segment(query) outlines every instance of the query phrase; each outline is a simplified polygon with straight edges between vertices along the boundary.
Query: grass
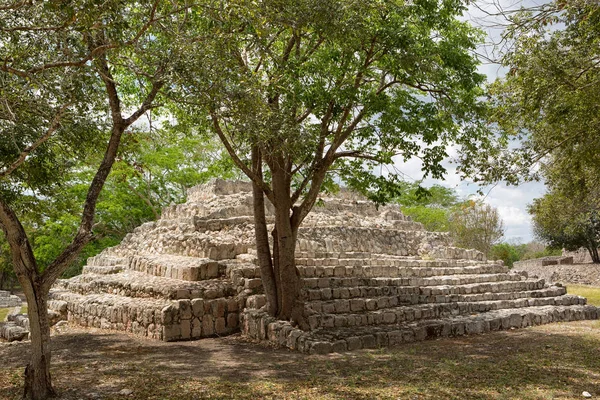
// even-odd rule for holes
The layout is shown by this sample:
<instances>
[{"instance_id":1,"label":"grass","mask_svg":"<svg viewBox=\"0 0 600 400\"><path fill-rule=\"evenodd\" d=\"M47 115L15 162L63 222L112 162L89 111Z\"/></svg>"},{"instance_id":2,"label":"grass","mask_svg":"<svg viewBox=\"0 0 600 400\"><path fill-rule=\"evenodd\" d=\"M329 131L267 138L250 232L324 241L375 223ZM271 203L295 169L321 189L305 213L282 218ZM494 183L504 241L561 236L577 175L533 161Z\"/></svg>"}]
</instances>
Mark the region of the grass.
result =
<instances>
[{"instance_id":1,"label":"grass","mask_svg":"<svg viewBox=\"0 0 600 400\"><path fill-rule=\"evenodd\" d=\"M600 395L600 328L595 321L569 322L467 337L451 338L403 345L395 348L362 351L324 356L308 356L282 350L275 350L225 339L179 343L157 343L128 336L84 331L60 335L53 339L53 379L62 399L99 398L109 400L125 398L118 391L127 388L134 391L127 399L239 399L244 400L275 399L342 400L449 399L508 399L531 400L581 398L582 391L588 391L595 397ZM25 362L26 343L0 348L0 358L8 360L4 366L0 362L0 399L19 399L21 394L22 366Z\"/></svg>"},{"instance_id":2,"label":"grass","mask_svg":"<svg viewBox=\"0 0 600 400\"><path fill-rule=\"evenodd\" d=\"M567 293L572 294L579 295L587 298L589 304L594 305L600 307L600 287L589 286L581 285L567 284Z\"/></svg>"},{"instance_id":3,"label":"grass","mask_svg":"<svg viewBox=\"0 0 600 400\"><path fill-rule=\"evenodd\" d=\"M0 322L4 321L9 312L13 309L11 308L0 308ZM20 312L22 314L26 314L27 312L27 306L22 306Z\"/></svg>"}]
</instances>

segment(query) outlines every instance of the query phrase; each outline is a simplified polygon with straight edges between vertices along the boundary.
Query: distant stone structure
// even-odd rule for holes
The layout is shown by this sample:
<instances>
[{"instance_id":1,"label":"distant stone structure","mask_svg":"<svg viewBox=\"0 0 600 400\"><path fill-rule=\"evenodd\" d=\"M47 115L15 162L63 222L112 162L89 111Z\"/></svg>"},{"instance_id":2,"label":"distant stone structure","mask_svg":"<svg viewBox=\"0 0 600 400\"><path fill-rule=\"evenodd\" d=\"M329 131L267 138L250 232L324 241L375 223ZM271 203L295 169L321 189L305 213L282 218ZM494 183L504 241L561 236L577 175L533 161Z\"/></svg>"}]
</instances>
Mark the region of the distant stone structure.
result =
<instances>
[{"instance_id":1,"label":"distant stone structure","mask_svg":"<svg viewBox=\"0 0 600 400\"><path fill-rule=\"evenodd\" d=\"M66 314L69 320L82 325L124 331L164 341L185 340L242 332L251 337L271 341L308 353L323 353L389 345L432 337L471 334L558 321L599 318L599 309L587 305L584 298L566 294L565 288L549 285L542 279L509 272L502 262L486 261L481 252L450 247L447 234L426 231L422 225L403 215L398 206L379 207L349 192L323 198L299 229L296 260L304 285L302 292L311 329L305 332L269 317L261 308L265 303L254 244L251 185L247 183L216 180L189 190L187 203L165 208L160 220L139 226L118 245L90 258L81 275L57 282L51 293L50 308Z\"/></svg>"},{"instance_id":2,"label":"distant stone structure","mask_svg":"<svg viewBox=\"0 0 600 400\"><path fill-rule=\"evenodd\" d=\"M576 264L579 264L592 263L592 259L590 254L588 250L585 248L581 248L575 251L568 251L563 249L562 255L566 257L572 257L574 261L572 261Z\"/></svg>"},{"instance_id":3,"label":"distant stone structure","mask_svg":"<svg viewBox=\"0 0 600 400\"><path fill-rule=\"evenodd\" d=\"M9 308L21 306L22 302L22 301L18 296L14 295L7 291L0 291L0 308Z\"/></svg>"},{"instance_id":4,"label":"distant stone structure","mask_svg":"<svg viewBox=\"0 0 600 400\"><path fill-rule=\"evenodd\" d=\"M537 267L541 267L553 265L571 265L574 263L573 256L549 256L545 257L518 261L513 264L513 268L517 270L521 270L526 268Z\"/></svg>"},{"instance_id":5,"label":"distant stone structure","mask_svg":"<svg viewBox=\"0 0 600 400\"><path fill-rule=\"evenodd\" d=\"M581 257L573 256L573 252L567 252L569 255L546 257L536 259L526 260L514 263L513 271L525 273L537 276L551 282L555 282L600 286L600 264L593 264L590 262L581 262Z\"/></svg>"}]
</instances>

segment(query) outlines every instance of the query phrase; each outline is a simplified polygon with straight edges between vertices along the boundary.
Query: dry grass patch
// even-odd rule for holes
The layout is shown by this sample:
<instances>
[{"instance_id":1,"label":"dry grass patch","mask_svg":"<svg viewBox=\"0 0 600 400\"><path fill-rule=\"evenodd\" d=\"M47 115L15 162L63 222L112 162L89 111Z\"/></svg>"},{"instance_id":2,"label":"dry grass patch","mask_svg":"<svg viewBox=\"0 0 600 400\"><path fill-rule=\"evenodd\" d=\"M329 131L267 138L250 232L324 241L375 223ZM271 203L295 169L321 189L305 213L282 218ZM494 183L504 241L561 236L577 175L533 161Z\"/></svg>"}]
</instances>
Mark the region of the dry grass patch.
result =
<instances>
[{"instance_id":1,"label":"dry grass patch","mask_svg":"<svg viewBox=\"0 0 600 400\"><path fill-rule=\"evenodd\" d=\"M11 309L9 308L0 308L0 322L4 321L6 318Z\"/></svg>"},{"instance_id":2,"label":"dry grass patch","mask_svg":"<svg viewBox=\"0 0 600 400\"><path fill-rule=\"evenodd\" d=\"M600 307L600 287L581 285L570 284L566 284L568 293L582 296L587 298L589 304L594 305Z\"/></svg>"},{"instance_id":3,"label":"dry grass patch","mask_svg":"<svg viewBox=\"0 0 600 400\"><path fill-rule=\"evenodd\" d=\"M125 335L73 328L53 338L53 377L63 399L124 399L119 392L124 389L134 390L128 399L365 399L566 399L579 398L584 390L600 397L600 327L595 320L556 324L477 336L446 339L409 344L393 348L320 356L311 356L253 345L234 338L210 339L193 342L165 343L148 341ZM0 399L18 399L21 392L21 372L26 360L28 344L0 344Z\"/></svg>"}]
</instances>

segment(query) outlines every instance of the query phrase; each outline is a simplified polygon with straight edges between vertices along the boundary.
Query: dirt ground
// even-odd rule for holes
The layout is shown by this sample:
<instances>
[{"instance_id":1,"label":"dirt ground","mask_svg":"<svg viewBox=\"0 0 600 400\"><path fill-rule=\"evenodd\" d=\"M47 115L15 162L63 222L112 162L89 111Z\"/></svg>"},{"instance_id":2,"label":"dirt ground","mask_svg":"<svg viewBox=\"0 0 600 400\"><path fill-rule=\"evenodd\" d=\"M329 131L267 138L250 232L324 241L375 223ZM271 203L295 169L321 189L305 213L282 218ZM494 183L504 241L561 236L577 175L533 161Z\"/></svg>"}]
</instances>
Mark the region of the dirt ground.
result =
<instances>
[{"instance_id":1,"label":"dirt ground","mask_svg":"<svg viewBox=\"0 0 600 400\"><path fill-rule=\"evenodd\" d=\"M323 356L309 356L246 342L239 337L218 338L187 342L168 343L151 341L125 334L68 326L56 331L52 339L52 372L54 384L62 399L364 399L560 399L581 398L584 390L600 398L600 321L582 321L556 324L468 337L452 338L403 345L392 349L367 350ZM23 369L28 357L29 342L16 343L0 343L0 399L20 399Z\"/></svg>"}]
</instances>

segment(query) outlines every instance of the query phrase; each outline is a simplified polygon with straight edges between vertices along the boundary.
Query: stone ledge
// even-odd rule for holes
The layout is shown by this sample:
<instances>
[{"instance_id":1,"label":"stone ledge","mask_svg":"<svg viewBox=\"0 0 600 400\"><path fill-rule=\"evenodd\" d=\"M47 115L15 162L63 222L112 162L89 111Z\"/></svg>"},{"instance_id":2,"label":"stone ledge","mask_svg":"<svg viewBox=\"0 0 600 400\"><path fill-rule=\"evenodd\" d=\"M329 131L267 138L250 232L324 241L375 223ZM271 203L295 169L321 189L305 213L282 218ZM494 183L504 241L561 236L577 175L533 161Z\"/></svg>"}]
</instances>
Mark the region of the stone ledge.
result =
<instances>
[{"instance_id":1,"label":"stone ledge","mask_svg":"<svg viewBox=\"0 0 600 400\"><path fill-rule=\"evenodd\" d=\"M532 326L550 323L600 318L600 309L590 305L579 305L575 306L549 306L531 307L521 310L499 310L476 315L423 321L397 325L325 329L309 332L292 327L289 322L279 321L260 311L246 311L241 314L242 333L253 339L269 341L278 345L309 354L322 354L391 346L429 339L486 333L487 332Z\"/></svg>"}]
</instances>

